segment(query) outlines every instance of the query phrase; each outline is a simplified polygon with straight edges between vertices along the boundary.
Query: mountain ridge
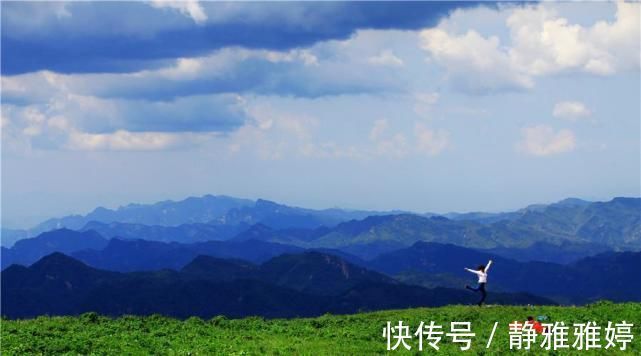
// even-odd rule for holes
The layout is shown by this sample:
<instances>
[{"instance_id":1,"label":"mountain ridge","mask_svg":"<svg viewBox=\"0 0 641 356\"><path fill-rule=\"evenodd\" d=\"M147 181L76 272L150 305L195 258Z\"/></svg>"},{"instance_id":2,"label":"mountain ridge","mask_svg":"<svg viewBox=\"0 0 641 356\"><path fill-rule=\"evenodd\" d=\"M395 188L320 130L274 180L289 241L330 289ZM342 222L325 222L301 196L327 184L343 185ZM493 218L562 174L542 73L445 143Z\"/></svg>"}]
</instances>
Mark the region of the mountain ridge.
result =
<instances>
[{"instance_id":1,"label":"mountain ridge","mask_svg":"<svg viewBox=\"0 0 641 356\"><path fill-rule=\"evenodd\" d=\"M30 267L12 266L0 273L3 283L1 303L3 316L14 318L34 317L38 315L75 315L90 311L113 316L126 314L147 315L156 313L183 318L192 316L209 317L220 315L235 317L258 315L266 317L281 317L314 316L329 312L336 313L347 313L362 310L377 310L397 307L443 305L451 303L473 303L474 296L464 291L440 288L433 290L415 286L388 283L369 278L352 281L349 285L340 284L331 294L319 288L310 289L299 285L297 281L304 280L306 271L295 268L296 262L285 270L294 275L278 284L262 279L242 278L225 281L207 279L207 269L198 271L202 275L194 277L194 273L169 271L120 273L94 269L70 257L55 253L43 258ZM493 302L522 304L526 303L555 304L546 298L521 294L497 294L491 296ZM324 279L318 279L325 288L331 287L335 281ZM322 254L315 253L312 263L318 265L318 256L325 258ZM238 266L238 262L225 262L226 266ZM341 261L356 271L361 269ZM52 265L57 268L42 268ZM219 260L215 265L220 266Z\"/></svg>"}]
</instances>

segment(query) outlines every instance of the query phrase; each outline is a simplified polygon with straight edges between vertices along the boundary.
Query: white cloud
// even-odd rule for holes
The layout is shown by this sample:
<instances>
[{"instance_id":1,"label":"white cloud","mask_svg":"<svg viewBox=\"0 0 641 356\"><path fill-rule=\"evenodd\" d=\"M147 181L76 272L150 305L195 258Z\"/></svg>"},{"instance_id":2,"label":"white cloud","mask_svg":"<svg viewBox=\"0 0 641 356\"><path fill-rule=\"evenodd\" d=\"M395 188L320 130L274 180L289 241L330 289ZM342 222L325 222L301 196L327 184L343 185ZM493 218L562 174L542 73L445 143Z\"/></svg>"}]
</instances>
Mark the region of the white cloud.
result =
<instances>
[{"instance_id":1,"label":"white cloud","mask_svg":"<svg viewBox=\"0 0 641 356\"><path fill-rule=\"evenodd\" d=\"M305 49L293 49L287 52L269 51L264 51L264 57L269 61L274 63L287 62L301 62L308 66L318 66L318 57L312 53L312 51Z\"/></svg>"},{"instance_id":2,"label":"white cloud","mask_svg":"<svg viewBox=\"0 0 641 356\"><path fill-rule=\"evenodd\" d=\"M43 129L42 127L47 121L45 116L39 111L33 108L25 108L23 118L26 123L26 125L23 130L23 133L27 136L36 136L41 134Z\"/></svg>"},{"instance_id":3,"label":"white cloud","mask_svg":"<svg viewBox=\"0 0 641 356\"><path fill-rule=\"evenodd\" d=\"M199 24L203 24L208 19L207 15L202 7L198 1L190 0L171 1L165 0L152 0L150 4L156 8L167 8L174 9L179 11L186 16L192 18L195 23Z\"/></svg>"},{"instance_id":4,"label":"white cloud","mask_svg":"<svg viewBox=\"0 0 641 356\"><path fill-rule=\"evenodd\" d=\"M416 144L416 150L420 153L432 156L436 155L443 151L449 144L449 133L443 129L433 130L428 128L420 123L416 123L414 131L417 143Z\"/></svg>"},{"instance_id":5,"label":"white cloud","mask_svg":"<svg viewBox=\"0 0 641 356\"><path fill-rule=\"evenodd\" d=\"M375 141L382 137L384 133L388 130L389 126L388 121L385 119L379 119L374 122L374 124L369 135L370 140Z\"/></svg>"},{"instance_id":6,"label":"white cloud","mask_svg":"<svg viewBox=\"0 0 641 356\"><path fill-rule=\"evenodd\" d=\"M374 144L374 154L380 156L386 156L400 158L405 156L409 153L408 148L409 145L405 136L399 132L390 132L389 127L388 119L379 119L374 122L373 128L370 130L369 137L370 141Z\"/></svg>"},{"instance_id":7,"label":"white cloud","mask_svg":"<svg viewBox=\"0 0 641 356\"><path fill-rule=\"evenodd\" d=\"M390 50L384 50L375 56L368 57L368 62L375 65L391 66L395 67L399 67L404 65L403 60L398 57Z\"/></svg>"},{"instance_id":8,"label":"white cloud","mask_svg":"<svg viewBox=\"0 0 641 356\"><path fill-rule=\"evenodd\" d=\"M377 66L368 71L354 70L355 66L361 67L363 58L333 41L320 43L309 49L294 49L280 52L229 47L198 57L176 59L172 64L166 67L130 73L62 74L45 71L29 73L10 77L2 77L3 99L18 101L46 101L62 91L84 96L154 100L171 100L182 96L227 93L247 93L263 95L314 97L399 90L403 83L389 68Z\"/></svg>"},{"instance_id":9,"label":"white cloud","mask_svg":"<svg viewBox=\"0 0 641 356\"><path fill-rule=\"evenodd\" d=\"M314 140L314 133L319 121L313 117L305 115L296 115L289 113L275 111L268 106L255 106L248 111L252 119L236 131L229 135L228 149L231 154L249 153L265 160L279 160L289 153L306 155L311 152L311 147L315 147Z\"/></svg>"},{"instance_id":10,"label":"white cloud","mask_svg":"<svg viewBox=\"0 0 641 356\"><path fill-rule=\"evenodd\" d=\"M387 156L399 158L405 157L408 153L408 143L406 137L401 133L397 133L389 137L384 139L380 139L376 141L376 154L382 156Z\"/></svg>"},{"instance_id":11,"label":"white cloud","mask_svg":"<svg viewBox=\"0 0 641 356\"><path fill-rule=\"evenodd\" d=\"M141 145L121 142L144 142L155 147L166 147L159 142L174 141L174 136L154 135L141 136L137 133L175 133L175 141L183 140L188 132L223 132L230 138L234 132L245 126L244 133L249 137L248 131L256 132L256 141L265 143L259 150L266 152L265 157L279 157L287 150L298 152L309 143L343 157L357 156L350 144L339 142L339 150L323 140L313 141L310 129L315 125L304 117L281 115L277 117L245 111L249 107L235 99L247 93L248 97L268 95L312 97L399 90L405 83L397 74L396 70L383 66L373 66L366 71L353 69L363 67L369 57L381 53L385 59L392 59L396 52L380 52L382 48L398 49L394 45L402 41L417 54L421 52L414 46L417 34L404 31L370 31L358 32L348 39L320 42L308 48L277 51L228 47L200 57L178 58L169 66L130 73L70 74L41 71L2 78L3 104L34 108L48 119L59 117L48 125L45 121L28 125L23 120L14 135L23 135L27 141L37 136L39 141L47 141L47 145L34 144L33 148L62 149L72 147L76 149L96 147L107 148L136 147ZM75 144L65 146L71 131L75 130ZM232 152L248 145L228 142ZM44 136L55 132L55 140L45 140ZM371 154L370 146L358 148Z\"/></svg>"},{"instance_id":12,"label":"white cloud","mask_svg":"<svg viewBox=\"0 0 641 356\"><path fill-rule=\"evenodd\" d=\"M430 54L430 58L447 70L449 80L459 89L471 93L482 94L503 90L532 88L535 77L563 72L580 71L597 75L609 75L624 71L638 71L640 66L641 23L639 3L617 2L615 21L599 21L590 26L574 24L554 11L552 6L546 3L522 6L501 6L497 11L507 13L505 27L509 32L509 43L501 44L497 36L484 36L474 29L467 28L464 34L453 33L459 26L453 23L455 18L461 18L461 12L474 10L459 10L443 22L436 28L421 31L421 47Z\"/></svg>"},{"instance_id":13,"label":"white cloud","mask_svg":"<svg viewBox=\"0 0 641 356\"><path fill-rule=\"evenodd\" d=\"M430 53L431 58L447 70L448 78L459 88L465 91L479 94L497 91L528 88L533 86L532 80L516 68L505 51L499 47L499 39L495 37L484 38L474 30L470 30L462 36L452 35L441 29L436 28L421 31L421 47Z\"/></svg>"},{"instance_id":14,"label":"white cloud","mask_svg":"<svg viewBox=\"0 0 641 356\"><path fill-rule=\"evenodd\" d=\"M94 134L81 132L74 130L70 132L69 139L65 147L72 150L95 151L143 151L164 150L178 146L184 143L185 134L154 132L133 132L122 130L107 134Z\"/></svg>"},{"instance_id":15,"label":"white cloud","mask_svg":"<svg viewBox=\"0 0 641 356\"><path fill-rule=\"evenodd\" d=\"M120 150L165 150L199 145L219 135L219 131L203 131L199 132L183 130L171 131L135 130L122 128L127 126L118 121L123 116L127 116L131 108L121 107L115 103L90 97L75 97L71 95L68 102L60 102L58 98L54 98L46 105L31 105L24 107L7 104L3 105L3 124L2 141L17 153L24 153L36 150L48 150L52 149L101 151ZM141 113L146 113L157 119L163 119L155 113L165 110L171 115L172 111L179 112L179 108L170 107L154 108L143 104L140 113L135 113L136 118ZM103 126L98 123L87 124L84 120L85 115L99 119Z\"/></svg>"},{"instance_id":16,"label":"white cloud","mask_svg":"<svg viewBox=\"0 0 641 356\"><path fill-rule=\"evenodd\" d=\"M543 4L516 9L507 20L507 25L510 30L512 41L512 47L509 52L513 61L524 70L533 75L551 74L566 70L578 70L600 75L606 75L625 70L638 70L639 66L640 31L639 4L617 2L616 19L612 22L600 21L589 27L569 23L568 19L561 17Z\"/></svg>"},{"instance_id":17,"label":"white cloud","mask_svg":"<svg viewBox=\"0 0 641 356\"><path fill-rule=\"evenodd\" d=\"M574 150L576 146L576 139L574 133L567 129L563 129L556 131L551 127L544 125L539 125L521 129L522 139L517 145L517 149L527 154L537 156L546 156L558 154Z\"/></svg>"},{"instance_id":18,"label":"white cloud","mask_svg":"<svg viewBox=\"0 0 641 356\"><path fill-rule=\"evenodd\" d=\"M591 112L583 103L576 101L564 101L556 103L553 109L553 116L555 117L572 121L576 121L578 119L590 116Z\"/></svg>"}]
</instances>

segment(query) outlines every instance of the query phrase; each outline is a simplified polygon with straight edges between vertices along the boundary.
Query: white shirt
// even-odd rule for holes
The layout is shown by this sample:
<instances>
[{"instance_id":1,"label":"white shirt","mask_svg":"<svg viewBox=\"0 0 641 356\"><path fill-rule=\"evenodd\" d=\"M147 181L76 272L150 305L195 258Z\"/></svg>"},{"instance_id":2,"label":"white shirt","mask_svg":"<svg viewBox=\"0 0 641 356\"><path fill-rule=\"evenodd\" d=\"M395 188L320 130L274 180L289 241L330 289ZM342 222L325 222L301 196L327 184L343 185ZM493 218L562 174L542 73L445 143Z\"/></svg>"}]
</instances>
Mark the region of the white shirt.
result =
<instances>
[{"instance_id":1,"label":"white shirt","mask_svg":"<svg viewBox=\"0 0 641 356\"><path fill-rule=\"evenodd\" d=\"M491 265L492 261L490 260L486 266L485 269L485 271L474 270L467 268L465 268L466 270L475 274L478 276L478 283L487 283L487 272L489 269Z\"/></svg>"}]
</instances>

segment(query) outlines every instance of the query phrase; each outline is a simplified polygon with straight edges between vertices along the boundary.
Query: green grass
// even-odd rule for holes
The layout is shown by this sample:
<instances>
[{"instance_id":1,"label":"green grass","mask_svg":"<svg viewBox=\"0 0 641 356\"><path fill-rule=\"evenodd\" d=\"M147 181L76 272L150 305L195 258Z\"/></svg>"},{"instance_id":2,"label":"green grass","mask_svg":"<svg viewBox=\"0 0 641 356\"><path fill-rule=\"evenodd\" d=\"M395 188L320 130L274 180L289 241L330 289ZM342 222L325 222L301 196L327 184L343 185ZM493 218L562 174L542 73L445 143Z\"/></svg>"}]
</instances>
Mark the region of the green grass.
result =
<instances>
[{"instance_id":1,"label":"green grass","mask_svg":"<svg viewBox=\"0 0 641 356\"><path fill-rule=\"evenodd\" d=\"M616 354L641 354L641 303L614 304L607 302L601 302L583 307L558 307L490 306L482 308L470 306L454 306L395 310L347 315L327 315L316 318L268 320L254 317L234 320L219 317L208 320L194 318L179 320L160 316L107 318L91 313L76 317L42 317L26 320L2 320L1 355L62 354L139 355L146 354L193 355L223 354L228 355L267 354L338 355L362 355L386 353L386 341L381 335L387 321L397 322L401 320L415 330L421 321L433 321L442 325L447 333L450 321L470 321L476 335L467 354L501 355L509 352L508 323L514 320L523 320L529 315L548 315L552 321L564 321L566 325L576 322L594 321L604 327L608 321L619 322L623 320L636 324L632 328L634 339L625 352L608 350ZM459 347L444 336L438 355L460 354ZM490 349L485 346L495 320L500 323ZM395 351L391 353L419 354L417 340L415 336L410 343L413 349L409 352ZM603 351L575 351L571 350L549 354L599 354ZM530 354L544 354L537 344ZM570 344L574 341L570 330Z\"/></svg>"}]
</instances>

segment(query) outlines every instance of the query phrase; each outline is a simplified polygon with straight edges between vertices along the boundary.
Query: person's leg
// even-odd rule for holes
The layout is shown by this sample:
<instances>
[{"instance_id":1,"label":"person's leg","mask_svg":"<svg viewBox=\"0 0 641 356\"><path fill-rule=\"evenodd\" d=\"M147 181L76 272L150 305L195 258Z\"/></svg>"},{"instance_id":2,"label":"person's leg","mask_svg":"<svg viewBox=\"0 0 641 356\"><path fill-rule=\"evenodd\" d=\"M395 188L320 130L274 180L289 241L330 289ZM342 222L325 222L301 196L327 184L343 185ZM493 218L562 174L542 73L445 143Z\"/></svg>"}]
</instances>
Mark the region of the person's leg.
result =
<instances>
[{"instance_id":1,"label":"person's leg","mask_svg":"<svg viewBox=\"0 0 641 356\"><path fill-rule=\"evenodd\" d=\"M481 292L482 295L480 300L478 304L480 307L483 304L486 298L487 294L485 288L485 283L480 283L478 288Z\"/></svg>"},{"instance_id":2,"label":"person's leg","mask_svg":"<svg viewBox=\"0 0 641 356\"><path fill-rule=\"evenodd\" d=\"M467 287L465 288L475 292L479 291L479 290L478 286L477 288L470 287L469 285L464 286Z\"/></svg>"}]
</instances>

